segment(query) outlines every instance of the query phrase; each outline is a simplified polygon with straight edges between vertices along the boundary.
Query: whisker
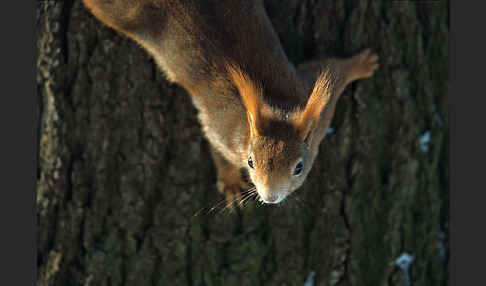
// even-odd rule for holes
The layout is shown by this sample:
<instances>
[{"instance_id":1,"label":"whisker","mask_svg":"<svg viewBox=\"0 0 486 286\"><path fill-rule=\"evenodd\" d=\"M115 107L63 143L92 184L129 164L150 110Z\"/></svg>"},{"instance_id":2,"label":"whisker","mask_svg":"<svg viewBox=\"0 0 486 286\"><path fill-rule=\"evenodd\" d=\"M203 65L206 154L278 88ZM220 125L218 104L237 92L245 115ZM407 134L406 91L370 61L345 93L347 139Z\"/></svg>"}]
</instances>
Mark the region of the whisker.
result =
<instances>
[{"instance_id":1,"label":"whisker","mask_svg":"<svg viewBox=\"0 0 486 286\"><path fill-rule=\"evenodd\" d=\"M222 212L226 210L232 210L233 206L240 203L243 198L247 196L249 194L245 194L243 195L237 196L236 198L226 204L221 211Z\"/></svg>"},{"instance_id":2,"label":"whisker","mask_svg":"<svg viewBox=\"0 0 486 286\"><path fill-rule=\"evenodd\" d=\"M240 201L240 206L244 205L247 202L251 200L249 199L253 197L258 194L257 193L256 191L255 191L252 192L248 194L250 195L248 195Z\"/></svg>"},{"instance_id":3,"label":"whisker","mask_svg":"<svg viewBox=\"0 0 486 286\"><path fill-rule=\"evenodd\" d=\"M220 213L226 210L227 210L231 209L235 202L239 201L240 200L249 193L250 193L254 190L251 189L244 191L238 196L237 196L227 203L226 198L216 206L215 206L211 209L215 209L222 205L225 201L226 203L222 208L220 212Z\"/></svg>"},{"instance_id":4,"label":"whisker","mask_svg":"<svg viewBox=\"0 0 486 286\"><path fill-rule=\"evenodd\" d=\"M232 209L233 205L236 204L240 206L241 206L241 202L248 198L250 196L255 192L256 192L256 188L254 187L242 192L241 194L231 201L226 204L226 206L220 211L222 212L226 210Z\"/></svg>"},{"instance_id":5,"label":"whisker","mask_svg":"<svg viewBox=\"0 0 486 286\"><path fill-rule=\"evenodd\" d=\"M226 197L218 201L211 207L204 207L197 211L193 216L194 217L199 215L203 212L207 212L205 213L208 214L218 210L221 206L220 212L219 210L220 213L225 211L231 209L234 204L241 206L246 202L253 196L257 194L255 185L249 189L241 192L239 196L237 196L231 200L229 201L226 200Z\"/></svg>"},{"instance_id":6,"label":"whisker","mask_svg":"<svg viewBox=\"0 0 486 286\"><path fill-rule=\"evenodd\" d=\"M224 203L224 199L219 201L213 206L211 207L203 207L196 212L193 216L194 217L195 217L199 215L204 211L206 211L206 214L208 214L213 211L214 211L214 209L218 207L223 201Z\"/></svg>"},{"instance_id":7,"label":"whisker","mask_svg":"<svg viewBox=\"0 0 486 286\"><path fill-rule=\"evenodd\" d=\"M241 204L241 203L253 195L253 193L248 193L240 197L239 201L237 202L240 206Z\"/></svg>"},{"instance_id":8,"label":"whisker","mask_svg":"<svg viewBox=\"0 0 486 286\"><path fill-rule=\"evenodd\" d=\"M224 198L218 202L212 207L211 207L209 211L211 211L209 212L213 211L224 203L226 203L226 198Z\"/></svg>"}]
</instances>

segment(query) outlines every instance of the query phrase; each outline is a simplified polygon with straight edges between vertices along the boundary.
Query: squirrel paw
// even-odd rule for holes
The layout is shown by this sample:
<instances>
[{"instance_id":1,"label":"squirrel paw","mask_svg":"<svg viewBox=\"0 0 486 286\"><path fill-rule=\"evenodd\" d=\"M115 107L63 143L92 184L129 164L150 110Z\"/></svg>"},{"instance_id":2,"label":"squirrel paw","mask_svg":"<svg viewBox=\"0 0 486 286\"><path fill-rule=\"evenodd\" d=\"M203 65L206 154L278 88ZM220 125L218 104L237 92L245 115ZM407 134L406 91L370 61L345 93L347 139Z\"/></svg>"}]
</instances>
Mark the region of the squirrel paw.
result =
<instances>
[{"instance_id":1,"label":"squirrel paw","mask_svg":"<svg viewBox=\"0 0 486 286\"><path fill-rule=\"evenodd\" d=\"M366 78L372 76L379 66L378 61L378 55L375 53L371 53L371 49L366 49L359 54L355 56L351 59L351 70L352 78L355 79Z\"/></svg>"}]
</instances>

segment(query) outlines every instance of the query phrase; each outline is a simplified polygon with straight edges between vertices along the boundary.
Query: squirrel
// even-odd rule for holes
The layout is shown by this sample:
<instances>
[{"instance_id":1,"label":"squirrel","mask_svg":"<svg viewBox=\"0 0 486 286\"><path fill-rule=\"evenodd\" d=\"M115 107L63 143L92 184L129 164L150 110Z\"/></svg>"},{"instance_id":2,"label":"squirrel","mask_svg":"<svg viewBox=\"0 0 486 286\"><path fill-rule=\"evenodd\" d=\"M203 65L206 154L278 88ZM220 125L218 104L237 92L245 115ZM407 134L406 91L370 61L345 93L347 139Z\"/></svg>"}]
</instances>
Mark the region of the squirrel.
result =
<instances>
[{"instance_id":1,"label":"squirrel","mask_svg":"<svg viewBox=\"0 0 486 286\"><path fill-rule=\"evenodd\" d=\"M260 202L270 204L278 204L302 185L309 172L318 153L318 148L326 133L334 114L337 101L347 85L355 80L371 77L378 67L378 56L367 49L352 57L310 61L296 67L288 60L269 19L261 0L83 0L86 7L103 23L140 44L154 59L169 81L182 86L189 94L197 110L204 134L209 142L211 152L217 171L217 189L225 195L227 204L231 205L242 197L242 189L249 189L258 194ZM247 169L251 183L242 177L241 170Z\"/></svg>"}]
</instances>

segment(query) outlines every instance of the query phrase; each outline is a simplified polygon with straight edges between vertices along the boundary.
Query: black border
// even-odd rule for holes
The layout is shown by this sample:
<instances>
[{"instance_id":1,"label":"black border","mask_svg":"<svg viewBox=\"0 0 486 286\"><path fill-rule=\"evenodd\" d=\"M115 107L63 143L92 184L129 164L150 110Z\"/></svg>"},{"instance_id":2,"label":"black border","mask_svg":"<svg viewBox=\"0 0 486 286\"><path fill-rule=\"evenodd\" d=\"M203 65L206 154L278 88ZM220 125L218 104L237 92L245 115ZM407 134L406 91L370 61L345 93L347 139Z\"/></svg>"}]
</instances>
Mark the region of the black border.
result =
<instances>
[{"instance_id":1,"label":"black border","mask_svg":"<svg viewBox=\"0 0 486 286\"><path fill-rule=\"evenodd\" d=\"M36 221L35 208L37 151L36 94L36 45L35 37L36 1L10 1L4 2L0 11L1 59L2 74L1 78L2 94L2 101L0 114L1 146L1 192L2 196L0 200L1 256L2 263L0 281L0 285L35 285L36 277Z\"/></svg>"},{"instance_id":2,"label":"black border","mask_svg":"<svg viewBox=\"0 0 486 286\"><path fill-rule=\"evenodd\" d=\"M486 250L486 235L484 234L486 201L483 196L486 189L483 180L486 176L485 171L485 152L486 142L484 134L486 133L485 121L485 70L484 65L486 61L484 53L486 52L485 37L485 3L481 1L468 2L450 1L450 8L449 66L450 90L449 96L450 160L450 256L449 271L450 285L481 285L485 282Z\"/></svg>"}]
</instances>

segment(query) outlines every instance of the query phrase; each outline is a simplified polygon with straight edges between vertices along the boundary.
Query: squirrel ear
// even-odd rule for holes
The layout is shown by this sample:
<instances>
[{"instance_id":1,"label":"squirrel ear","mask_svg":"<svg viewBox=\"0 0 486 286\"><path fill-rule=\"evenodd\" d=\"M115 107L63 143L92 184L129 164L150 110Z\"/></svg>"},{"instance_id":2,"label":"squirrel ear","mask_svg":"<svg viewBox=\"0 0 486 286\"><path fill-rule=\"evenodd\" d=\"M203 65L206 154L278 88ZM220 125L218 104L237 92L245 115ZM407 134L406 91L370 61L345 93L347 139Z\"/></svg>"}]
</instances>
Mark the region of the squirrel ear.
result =
<instances>
[{"instance_id":1,"label":"squirrel ear","mask_svg":"<svg viewBox=\"0 0 486 286\"><path fill-rule=\"evenodd\" d=\"M321 113L326 107L330 99L332 92L332 76L329 70L325 69L320 75L317 79L312 92L303 111L301 113L296 120L296 128L298 132L299 137L302 141L307 142L311 136L310 136L317 125L319 121Z\"/></svg>"},{"instance_id":2,"label":"squirrel ear","mask_svg":"<svg viewBox=\"0 0 486 286\"><path fill-rule=\"evenodd\" d=\"M243 104L247 110L248 120L250 130L253 135L258 135L262 133L262 125L263 123L261 119L261 106L262 88L248 77L249 76L242 72L240 68L239 68L234 65L228 64L226 67L230 75L231 80L238 90Z\"/></svg>"},{"instance_id":3,"label":"squirrel ear","mask_svg":"<svg viewBox=\"0 0 486 286\"><path fill-rule=\"evenodd\" d=\"M251 112L247 111L248 122L250 127L250 131L252 135L253 136L257 136L261 134L261 133L258 127L257 122Z\"/></svg>"}]
</instances>

